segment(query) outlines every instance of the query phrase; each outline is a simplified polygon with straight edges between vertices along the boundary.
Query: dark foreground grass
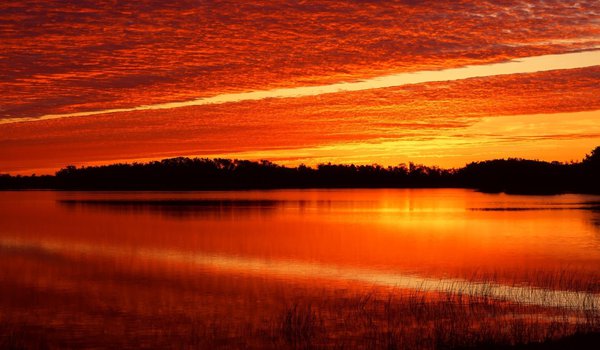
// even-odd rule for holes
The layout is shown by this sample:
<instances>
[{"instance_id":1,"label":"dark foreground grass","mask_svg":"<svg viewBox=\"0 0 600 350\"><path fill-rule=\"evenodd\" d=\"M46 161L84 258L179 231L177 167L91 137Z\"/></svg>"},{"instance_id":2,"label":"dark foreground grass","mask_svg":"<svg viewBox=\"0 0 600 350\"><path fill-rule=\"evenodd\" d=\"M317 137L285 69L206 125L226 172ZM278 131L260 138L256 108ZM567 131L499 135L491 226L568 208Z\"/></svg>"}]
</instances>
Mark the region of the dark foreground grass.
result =
<instances>
[{"instance_id":1,"label":"dark foreground grass","mask_svg":"<svg viewBox=\"0 0 600 350\"><path fill-rule=\"evenodd\" d=\"M374 289L371 293L359 293L343 290L332 293L315 293L295 297L263 320L250 322L225 317L208 320L204 318L186 319L171 316L131 323L131 332L116 333L106 330L106 335L91 339L82 334L75 340L66 338L50 325L34 327L1 321L0 349L43 349L86 348L93 344L95 348L122 348L227 349L231 348L350 349L469 349L479 348L500 349L561 349L565 348L596 349L600 335L600 310L597 305L569 309L529 305L497 300L484 296L471 296L459 294ZM145 332L135 332L138 326L151 323ZM86 332L82 328L73 332Z\"/></svg>"},{"instance_id":2,"label":"dark foreground grass","mask_svg":"<svg viewBox=\"0 0 600 350\"><path fill-rule=\"evenodd\" d=\"M579 333L556 340L551 340L540 343L533 343L512 347L513 349L528 350L547 350L570 349L583 349L588 350L597 349L600 345L600 333L596 332L597 333Z\"/></svg>"},{"instance_id":3,"label":"dark foreground grass","mask_svg":"<svg viewBox=\"0 0 600 350\"><path fill-rule=\"evenodd\" d=\"M345 298L309 305L294 305L286 310L281 319L279 329L287 345L293 348L325 348L428 349L508 348L527 346L546 348L562 342L593 341L600 330L600 318L597 310L571 310L537 307L496 301L483 297L468 297L457 295L411 294L390 294L385 298L374 294Z\"/></svg>"}]
</instances>

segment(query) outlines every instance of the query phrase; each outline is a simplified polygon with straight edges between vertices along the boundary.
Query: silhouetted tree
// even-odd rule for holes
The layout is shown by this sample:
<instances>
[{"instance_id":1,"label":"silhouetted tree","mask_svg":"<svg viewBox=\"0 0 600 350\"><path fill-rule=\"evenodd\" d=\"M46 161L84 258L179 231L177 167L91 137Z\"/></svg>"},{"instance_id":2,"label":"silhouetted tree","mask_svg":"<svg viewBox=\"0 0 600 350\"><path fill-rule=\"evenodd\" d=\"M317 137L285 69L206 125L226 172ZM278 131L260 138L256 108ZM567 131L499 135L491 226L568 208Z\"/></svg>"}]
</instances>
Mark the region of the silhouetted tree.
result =
<instances>
[{"instance_id":1,"label":"silhouetted tree","mask_svg":"<svg viewBox=\"0 0 600 350\"><path fill-rule=\"evenodd\" d=\"M67 166L52 176L20 176L0 175L0 189L46 188L72 190L78 189L93 190L195 190L294 188L342 188L461 187L493 192L550 194L567 192L600 193L600 147L596 147L581 163L565 163L518 159L500 159L470 163L459 169L443 169L410 163L396 166L364 165L319 164L316 168L301 165L295 168L281 166L266 160L256 162L245 160L194 158L179 157L144 163L118 164L84 167Z\"/></svg>"},{"instance_id":2,"label":"silhouetted tree","mask_svg":"<svg viewBox=\"0 0 600 350\"><path fill-rule=\"evenodd\" d=\"M584 159L582 163L585 164L600 166L600 146L599 146L595 148L594 148Z\"/></svg>"}]
</instances>

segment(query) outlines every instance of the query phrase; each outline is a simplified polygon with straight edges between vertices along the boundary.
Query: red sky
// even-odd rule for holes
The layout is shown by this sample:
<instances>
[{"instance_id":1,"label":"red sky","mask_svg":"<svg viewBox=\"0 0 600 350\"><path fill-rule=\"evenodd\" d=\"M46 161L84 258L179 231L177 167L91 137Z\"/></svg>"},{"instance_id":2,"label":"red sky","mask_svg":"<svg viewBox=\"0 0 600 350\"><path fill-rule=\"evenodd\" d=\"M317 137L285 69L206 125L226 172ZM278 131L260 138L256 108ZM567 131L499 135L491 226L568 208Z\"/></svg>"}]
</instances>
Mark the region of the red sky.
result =
<instances>
[{"instance_id":1,"label":"red sky","mask_svg":"<svg viewBox=\"0 0 600 350\"><path fill-rule=\"evenodd\" d=\"M265 158L287 164L333 162L396 164L407 161L457 167L469 161L501 157L524 157L554 160L579 160L600 141L600 3L596 1L341 1L273 2L259 1L181 1L173 3L145 0L123 4L110 1L5 1L0 6L0 173L50 173L67 164L78 165L152 159L174 156L215 156L254 159ZM406 72L448 71L432 81L380 84L385 78ZM355 91L321 92L332 84L361 82L367 79L376 83ZM451 69L468 65L477 68L475 79L453 75ZM541 59L528 66L514 63L554 54L559 65ZM508 74L499 75L497 62L508 62L516 68ZM225 96L225 102L195 105L191 101ZM239 94L261 91L257 100L236 100ZM282 88L293 89L282 98L271 91ZM309 91L311 96L294 97L299 91ZM160 104L179 102L181 106Z\"/></svg>"}]
</instances>

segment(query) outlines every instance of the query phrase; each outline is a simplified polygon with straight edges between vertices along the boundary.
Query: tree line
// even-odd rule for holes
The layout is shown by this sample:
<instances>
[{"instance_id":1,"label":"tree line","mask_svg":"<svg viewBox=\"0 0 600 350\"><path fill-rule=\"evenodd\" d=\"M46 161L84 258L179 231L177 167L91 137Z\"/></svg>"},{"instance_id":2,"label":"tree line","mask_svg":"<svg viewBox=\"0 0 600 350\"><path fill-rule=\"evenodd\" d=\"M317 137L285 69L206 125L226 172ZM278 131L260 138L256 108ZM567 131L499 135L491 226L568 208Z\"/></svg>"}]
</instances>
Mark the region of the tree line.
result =
<instances>
[{"instance_id":1,"label":"tree line","mask_svg":"<svg viewBox=\"0 0 600 350\"><path fill-rule=\"evenodd\" d=\"M0 189L114 190L228 190L294 188L439 188L444 187L471 188L487 192L546 194L571 192L578 193L600 193L600 146L594 149L580 162L566 163L519 159L499 159L470 163L459 169L443 169L433 166L416 165L412 163L397 166L321 164L313 168L308 166L286 167L265 160L259 161L178 157L144 163L122 163L109 165L80 167L68 166L57 171L55 175L25 176L0 175Z\"/></svg>"}]
</instances>

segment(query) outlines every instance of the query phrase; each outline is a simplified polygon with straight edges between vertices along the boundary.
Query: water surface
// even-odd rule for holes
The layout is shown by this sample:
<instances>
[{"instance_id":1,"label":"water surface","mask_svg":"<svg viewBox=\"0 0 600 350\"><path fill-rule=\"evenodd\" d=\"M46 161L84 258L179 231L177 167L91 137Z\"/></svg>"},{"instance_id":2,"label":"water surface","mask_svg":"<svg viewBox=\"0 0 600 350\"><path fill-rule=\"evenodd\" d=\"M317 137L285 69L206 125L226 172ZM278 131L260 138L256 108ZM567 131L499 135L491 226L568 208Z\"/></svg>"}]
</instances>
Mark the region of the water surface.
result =
<instances>
[{"instance_id":1,"label":"water surface","mask_svg":"<svg viewBox=\"0 0 600 350\"><path fill-rule=\"evenodd\" d=\"M68 333L69 346L95 344L108 334L115 339L142 340L158 329L179 329L190 322L252 324L268 320L272 314L301 296L345 290L367 293L377 286L399 290L456 288L478 292L479 281L489 281L499 290L485 289L494 297L511 301L563 307L564 296L547 293L579 292L597 299L600 264L600 197L581 195L541 196L519 196L480 193L459 189L379 189L375 190L299 190L216 192L74 192L32 191L0 193L0 301L2 327L32 327L45 334ZM509 288L533 288L546 294L531 294ZM125 346L116 340L110 345Z\"/></svg>"}]
</instances>

